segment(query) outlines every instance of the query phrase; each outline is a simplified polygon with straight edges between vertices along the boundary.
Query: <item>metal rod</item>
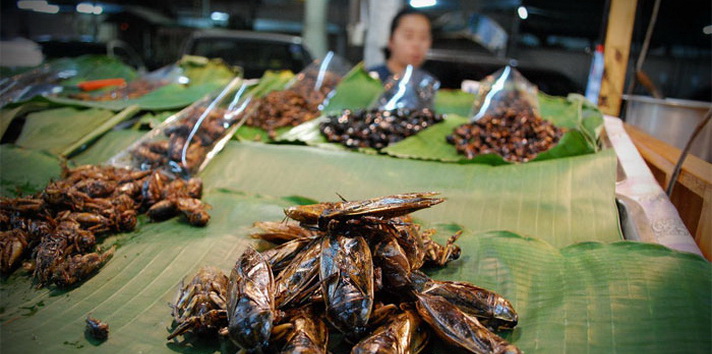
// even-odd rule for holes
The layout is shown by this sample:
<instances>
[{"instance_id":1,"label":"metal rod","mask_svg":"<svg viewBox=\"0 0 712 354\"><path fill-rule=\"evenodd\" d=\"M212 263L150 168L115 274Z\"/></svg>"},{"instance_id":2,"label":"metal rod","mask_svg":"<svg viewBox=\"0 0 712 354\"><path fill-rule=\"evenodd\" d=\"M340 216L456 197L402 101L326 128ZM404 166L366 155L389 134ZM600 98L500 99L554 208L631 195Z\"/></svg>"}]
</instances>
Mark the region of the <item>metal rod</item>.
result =
<instances>
[{"instance_id":1,"label":"metal rod","mask_svg":"<svg viewBox=\"0 0 712 354\"><path fill-rule=\"evenodd\" d=\"M666 193L669 198L671 196L677 179L680 173L682 165L690 149L693 142L705 126L710 120L712 116L712 109L708 110L708 111L703 119L696 127L682 151L680 156L674 169L667 187Z\"/></svg>"}]
</instances>

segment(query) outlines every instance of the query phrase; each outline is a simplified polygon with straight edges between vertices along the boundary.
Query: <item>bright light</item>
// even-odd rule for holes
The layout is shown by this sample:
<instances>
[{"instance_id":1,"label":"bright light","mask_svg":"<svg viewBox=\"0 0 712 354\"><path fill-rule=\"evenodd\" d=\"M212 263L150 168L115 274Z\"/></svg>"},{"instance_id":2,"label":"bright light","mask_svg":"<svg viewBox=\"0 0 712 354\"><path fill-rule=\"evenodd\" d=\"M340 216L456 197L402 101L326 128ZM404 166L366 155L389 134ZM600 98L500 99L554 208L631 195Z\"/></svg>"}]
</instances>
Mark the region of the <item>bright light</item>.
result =
<instances>
[{"instance_id":1,"label":"bright light","mask_svg":"<svg viewBox=\"0 0 712 354\"><path fill-rule=\"evenodd\" d=\"M20 9L29 10L42 13L55 14L59 12L59 5L48 4L45 0L21 0L17 2L17 7Z\"/></svg>"},{"instance_id":2,"label":"bright light","mask_svg":"<svg viewBox=\"0 0 712 354\"><path fill-rule=\"evenodd\" d=\"M17 2L17 6L19 9L30 10L34 10L39 7L46 6L49 4L44 0L21 0Z\"/></svg>"},{"instance_id":3,"label":"bright light","mask_svg":"<svg viewBox=\"0 0 712 354\"><path fill-rule=\"evenodd\" d=\"M528 12L525 6L519 6L517 9L517 13L520 19L525 20L528 18Z\"/></svg>"},{"instance_id":4,"label":"bright light","mask_svg":"<svg viewBox=\"0 0 712 354\"><path fill-rule=\"evenodd\" d=\"M224 12L219 12L215 11L217 12L212 12L210 18L214 21L227 21L229 18L229 14L228 14Z\"/></svg>"},{"instance_id":5,"label":"bright light","mask_svg":"<svg viewBox=\"0 0 712 354\"><path fill-rule=\"evenodd\" d=\"M98 15L102 13L103 13L103 7L100 5L94 5L91 3L87 2L83 2L76 5L76 11L80 13L87 14L91 14Z\"/></svg>"},{"instance_id":6,"label":"bright light","mask_svg":"<svg viewBox=\"0 0 712 354\"><path fill-rule=\"evenodd\" d=\"M47 5L39 7L34 9L34 11L44 13L53 14L57 14L59 11L59 5L48 4Z\"/></svg>"},{"instance_id":7,"label":"bright light","mask_svg":"<svg viewBox=\"0 0 712 354\"><path fill-rule=\"evenodd\" d=\"M93 5L89 3L84 2L76 5L76 11L80 13L90 14L93 13L94 7Z\"/></svg>"},{"instance_id":8,"label":"bright light","mask_svg":"<svg viewBox=\"0 0 712 354\"><path fill-rule=\"evenodd\" d=\"M421 8L434 6L437 4L437 0L410 0L410 6L414 8Z\"/></svg>"}]
</instances>

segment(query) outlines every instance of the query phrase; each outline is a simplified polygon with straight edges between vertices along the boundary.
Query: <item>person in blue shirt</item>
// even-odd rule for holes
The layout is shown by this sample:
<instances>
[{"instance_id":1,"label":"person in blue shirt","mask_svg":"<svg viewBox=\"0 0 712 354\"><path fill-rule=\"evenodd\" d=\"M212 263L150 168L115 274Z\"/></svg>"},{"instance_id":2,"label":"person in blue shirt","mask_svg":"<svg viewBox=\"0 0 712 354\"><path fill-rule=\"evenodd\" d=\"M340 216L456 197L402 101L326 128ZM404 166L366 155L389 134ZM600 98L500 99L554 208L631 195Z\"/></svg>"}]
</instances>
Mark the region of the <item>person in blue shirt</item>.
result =
<instances>
[{"instance_id":1,"label":"person in blue shirt","mask_svg":"<svg viewBox=\"0 0 712 354\"><path fill-rule=\"evenodd\" d=\"M391 23L389 41L385 50L386 58L386 63L369 68L368 71L377 73L382 82L385 82L391 75L402 72L409 65L419 68L425 61L426 55L432 44L431 23L429 18L423 13L407 7L396 14Z\"/></svg>"}]
</instances>

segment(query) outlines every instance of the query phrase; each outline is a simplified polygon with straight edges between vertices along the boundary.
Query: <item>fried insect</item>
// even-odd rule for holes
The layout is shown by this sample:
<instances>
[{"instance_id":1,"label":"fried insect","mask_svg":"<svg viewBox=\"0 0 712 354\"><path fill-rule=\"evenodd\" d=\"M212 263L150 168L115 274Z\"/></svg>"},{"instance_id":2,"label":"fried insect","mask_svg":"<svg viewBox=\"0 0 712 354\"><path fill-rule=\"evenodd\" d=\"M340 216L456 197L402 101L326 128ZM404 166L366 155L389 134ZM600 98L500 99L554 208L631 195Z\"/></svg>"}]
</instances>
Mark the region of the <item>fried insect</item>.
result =
<instances>
[{"instance_id":1,"label":"fried insect","mask_svg":"<svg viewBox=\"0 0 712 354\"><path fill-rule=\"evenodd\" d=\"M238 259L230 274L227 298L228 332L230 338L235 344L248 351L258 351L268 346L275 316L274 283L273 275L268 262L256 251L249 246Z\"/></svg>"},{"instance_id":2,"label":"fried insect","mask_svg":"<svg viewBox=\"0 0 712 354\"><path fill-rule=\"evenodd\" d=\"M284 342L284 344L278 346L275 352L280 353L301 353L326 354L329 336L327 325L322 319L321 315L316 313L316 309L309 307L305 307L296 310L286 317L288 318L287 326L281 325L276 327L273 333L276 342Z\"/></svg>"},{"instance_id":3,"label":"fried insect","mask_svg":"<svg viewBox=\"0 0 712 354\"><path fill-rule=\"evenodd\" d=\"M490 290L482 288L466 282L454 281L440 281L431 279L422 272L417 271L412 274L411 280L415 291L419 293L443 297L445 299L467 314L474 316L485 326L492 330L512 329L518 324L518 315L509 301L500 295Z\"/></svg>"},{"instance_id":4,"label":"fried insect","mask_svg":"<svg viewBox=\"0 0 712 354\"><path fill-rule=\"evenodd\" d=\"M335 330L343 334L347 343L353 344L352 353L418 353L425 350L431 329L447 342L476 353L520 353L517 348L496 335L493 331L513 328L518 323L518 316L509 302L495 293L468 283L433 280L419 269L427 265L444 266L460 256L460 249L455 243L463 232L453 234L443 246L433 240L434 230L424 229L414 223L409 213L442 202L434 193L409 193L357 201L329 202L289 208L284 211L292 220L280 222L258 222L253 225L261 231L251 236L279 244L261 254L249 247L238 260L229 279L227 314L231 339L248 352L295 352L322 353L326 351L327 330Z\"/></svg>"},{"instance_id":5,"label":"fried insect","mask_svg":"<svg viewBox=\"0 0 712 354\"><path fill-rule=\"evenodd\" d=\"M202 267L186 285L181 284L176 295L172 310L175 327L167 339L171 339L179 335L183 335L188 332L200 334L214 334L228 326L226 306L226 301L228 286L228 277L219 269L209 266Z\"/></svg>"},{"instance_id":6,"label":"fried insect","mask_svg":"<svg viewBox=\"0 0 712 354\"><path fill-rule=\"evenodd\" d=\"M437 335L445 341L474 353L496 353L509 354L522 353L518 348L487 329L474 317L466 314L453 304L440 296L416 293L416 309L425 322L427 322Z\"/></svg>"},{"instance_id":7,"label":"fried insect","mask_svg":"<svg viewBox=\"0 0 712 354\"><path fill-rule=\"evenodd\" d=\"M27 248L28 244L27 240L28 236L26 232L20 229L14 229L12 230L0 232L0 271L3 274L7 274L14 270L21 260Z\"/></svg>"},{"instance_id":8,"label":"fried insect","mask_svg":"<svg viewBox=\"0 0 712 354\"><path fill-rule=\"evenodd\" d=\"M69 257L60 264L59 267L55 268L52 277L56 285L61 288L65 288L75 284L78 282L87 278L101 267L107 260L113 256L115 249L114 246L107 251L102 253L101 251L83 254L79 254Z\"/></svg>"},{"instance_id":9,"label":"fried insect","mask_svg":"<svg viewBox=\"0 0 712 354\"><path fill-rule=\"evenodd\" d=\"M86 165L71 169L62 164L62 178L48 184L43 191L34 195L17 198L0 198L0 273L9 274L27 257L24 268L31 270L34 279L39 286L54 284L59 287L68 287L80 282L102 266L112 255L113 251L103 252L97 248L97 238L110 233L130 231L136 227L138 214L169 197L176 213L181 213L194 225L204 225L209 221L208 206L197 199L202 195L202 183L198 178L184 181L160 172L138 171L110 166ZM161 210L159 206L150 211L152 215Z\"/></svg>"},{"instance_id":10,"label":"fried insect","mask_svg":"<svg viewBox=\"0 0 712 354\"><path fill-rule=\"evenodd\" d=\"M86 325L85 330L88 335L93 338L97 340L103 341L107 339L109 334L109 328L108 324L90 316L87 316L86 321L85 319Z\"/></svg>"},{"instance_id":11,"label":"fried insect","mask_svg":"<svg viewBox=\"0 0 712 354\"><path fill-rule=\"evenodd\" d=\"M361 236L349 237L338 235L332 235L323 239L322 243L319 270L327 318L332 325L352 340L359 338L366 332L374 301L374 272L370 249L365 239Z\"/></svg>"},{"instance_id":12,"label":"fried insect","mask_svg":"<svg viewBox=\"0 0 712 354\"><path fill-rule=\"evenodd\" d=\"M444 202L443 198L431 198L439 193L430 192L426 193L414 193L400 194L357 201L347 201L332 203L324 203L292 207L285 209L285 215L305 225L316 226L321 230L325 230L328 223L332 220L342 221L367 216L382 218L392 218L405 215Z\"/></svg>"},{"instance_id":13,"label":"fried insect","mask_svg":"<svg viewBox=\"0 0 712 354\"><path fill-rule=\"evenodd\" d=\"M393 235L385 235L383 240L378 243L374 248L373 255L373 261L381 269L382 275L382 280L386 289L396 290L407 286L411 283L410 279L412 267L405 252Z\"/></svg>"},{"instance_id":14,"label":"fried insect","mask_svg":"<svg viewBox=\"0 0 712 354\"><path fill-rule=\"evenodd\" d=\"M417 313L411 309L406 309L405 311L392 317L387 323L377 328L368 336L363 339L354 346L351 351L352 354L381 353L390 353L401 354L420 353L424 349L428 342L428 334L426 330L420 326L421 320Z\"/></svg>"},{"instance_id":15,"label":"fried insect","mask_svg":"<svg viewBox=\"0 0 712 354\"><path fill-rule=\"evenodd\" d=\"M312 240L308 239L293 239L274 248L268 249L262 252L263 257L267 260L275 275L280 274L283 269L288 266L295 257L300 253L303 248L309 244Z\"/></svg>"},{"instance_id":16,"label":"fried insect","mask_svg":"<svg viewBox=\"0 0 712 354\"><path fill-rule=\"evenodd\" d=\"M297 239L311 239L316 237L316 233L313 231L294 224L283 222L255 222L252 226L262 231L253 233L250 235L252 238L261 239L269 242L281 244L282 243Z\"/></svg>"},{"instance_id":17,"label":"fried insect","mask_svg":"<svg viewBox=\"0 0 712 354\"><path fill-rule=\"evenodd\" d=\"M320 256L322 244L321 240L317 239L311 241L279 274L275 279L275 303L278 308L285 308L293 304L298 304L313 292L316 288L319 277L319 269Z\"/></svg>"}]
</instances>

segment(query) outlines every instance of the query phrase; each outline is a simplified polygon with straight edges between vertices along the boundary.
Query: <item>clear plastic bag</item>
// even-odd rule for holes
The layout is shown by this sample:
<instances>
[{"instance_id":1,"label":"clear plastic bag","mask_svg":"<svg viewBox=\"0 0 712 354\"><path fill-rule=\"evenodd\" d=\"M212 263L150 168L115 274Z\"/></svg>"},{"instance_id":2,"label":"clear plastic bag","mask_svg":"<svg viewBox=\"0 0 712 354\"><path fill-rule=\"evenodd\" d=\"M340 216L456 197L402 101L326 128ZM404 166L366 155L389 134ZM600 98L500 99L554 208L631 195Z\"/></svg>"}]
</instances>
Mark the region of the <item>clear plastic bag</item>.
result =
<instances>
[{"instance_id":1,"label":"clear plastic bag","mask_svg":"<svg viewBox=\"0 0 712 354\"><path fill-rule=\"evenodd\" d=\"M249 84L240 78L234 78L218 95L209 95L170 117L139 140L109 160L109 164L120 167L126 167L143 170L160 169L187 179L200 172L224 146L234 133L244 121L244 113L253 97L247 93Z\"/></svg>"},{"instance_id":2,"label":"clear plastic bag","mask_svg":"<svg viewBox=\"0 0 712 354\"><path fill-rule=\"evenodd\" d=\"M183 68L176 64L172 64L147 73L123 86L106 91L87 93L70 94L71 98L89 101L105 101L122 100L138 98L161 87L171 84L189 84L189 78L185 76Z\"/></svg>"},{"instance_id":3,"label":"clear plastic bag","mask_svg":"<svg viewBox=\"0 0 712 354\"><path fill-rule=\"evenodd\" d=\"M511 66L507 66L485 78L480 84L480 88L478 98L474 102L471 121L476 121L487 115L494 116L501 116L506 109L514 109L522 111L531 111L532 115L539 116L538 97L538 88L530 82L517 70Z\"/></svg>"},{"instance_id":4,"label":"clear plastic bag","mask_svg":"<svg viewBox=\"0 0 712 354\"><path fill-rule=\"evenodd\" d=\"M350 70L351 66L347 61L330 50L323 58L317 59L297 74L288 84L286 90L294 91L302 96L309 102L318 106L321 111L335 92L335 88Z\"/></svg>"},{"instance_id":5,"label":"clear plastic bag","mask_svg":"<svg viewBox=\"0 0 712 354\"><path fill-rule=\"evenodd\" d=\"M385 111L389 111L399 109L419 110L424 109L433 109L435 95L440 86L440 82L435 78L423 70L418 69L408 64L403 73L395 75L388 79L384 85L385 91L372 103L370 108Z\"/></svg>"},{"instance_id":6,"label":"clear plastic bag","mask_svg":"<svg viewBox=\"0 0 712 354\"><path fill-rule=\"evenodd\" d=\"M52 93L51 89L64 80L77 75L77 70L72 68L61 68L47 63L36 68L20 74L0 80L0 107L12 103L26 100L38 95Z\"/></svg>"},{"instance_id":7,"label":"clear plastic bag","mask_svg":"<svg viewBox=\"0 0 712 354\"><path fill-rule=\"evenodd\" d=\"M342 58L330 51L322 58L314 61L294 77L287 85L285 89L270 92L254 102L254 109L249 112L245 125L265 129L273 139L276 135L276 129L284 127L290 127L298 125L316 118L321 114L321 110L327 105L329 100L335 93L335 89L342 79L350 70L350 65Z\"/></svg>"},{"instance_id":8,"label":"clear plastic bag","mask_svg":"<svg viewBox=\"0 0 712 354\"><path fill-rule=\"evenodd\" d=\"M434 97L440 85L439 81L424 71L415 68L409 65L403 73L392 77L385 83L385 92L373 101L369 108L364 110L345 110L339 114L334 114L327 116L325 121L321 122L320 129L328 141L340 143L349 148L367 148L382 149L407 137L415 134L443 120L443 116L434 112Z\"/></svg>"},{"instance_id":9,"label":"clear plastic bag","mask_svg":"<svg viewBox=\"0 0 712 354\"><path fill-rule=\"evenodd\" d=\"M506 161L519 163L530 161L557 144L564 131L547 120L541 118L538 107L538 89L528 81L513 67L507 66L484 80L481 84L480 94L473 108L474 113L469 122L456 127L446 138L449 143L455 146L456 150L468 159L473 159L481 155L495 154L500 156Z\"/></svg>"}]
</instances>

